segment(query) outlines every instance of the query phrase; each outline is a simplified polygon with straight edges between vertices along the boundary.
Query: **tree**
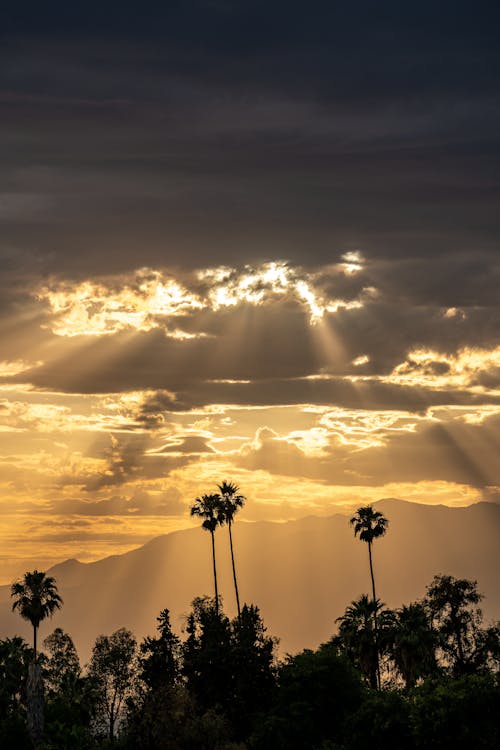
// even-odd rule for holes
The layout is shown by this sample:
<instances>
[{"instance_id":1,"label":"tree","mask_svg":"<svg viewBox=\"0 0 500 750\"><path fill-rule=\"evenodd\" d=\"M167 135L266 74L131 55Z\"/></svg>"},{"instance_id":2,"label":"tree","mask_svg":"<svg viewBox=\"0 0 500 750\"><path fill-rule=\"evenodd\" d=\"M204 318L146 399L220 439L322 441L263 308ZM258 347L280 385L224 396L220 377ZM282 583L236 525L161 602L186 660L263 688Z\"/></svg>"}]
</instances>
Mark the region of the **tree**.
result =
<instances>
[{"instance_id":1,"label":"tree","mask_svg":"<svg viewBox=\"0 0 500 750\"><path fill-rule=\"evenodd\" d=\"M56 579L36 570L32 572L27 572L22 580L11 585L11 596L14 600L12 610L18 610L22 618L30 622L33 627L34 659L35 664L37 660L37 631L41 622L61 607L63 602L57 591Z\"/></svg>"},{"instance_id":2,"label":"tree","mask_svg":"<svg viewBox=\"0 0 500 750\"><path fill-rule=\"evenodd\" d=\"M429 679L415 689L410 705L411 710L410 723L412 727L416 746L420 750L493 750L497 748L500 735L500 682L497 675L483 674L479 675L466 675L453 679L446 676L437 679Z\"/></svg>"},{"instance_id":3,"label":"tree","mask_svg":"<svg viewBox=\"0 0 500 750\"><path fill-rule=\"evenodd\" d=\"M372 591L373 603L377 602L373 569L372 552L372 545L375 539L386 534L389 522L383 514L378 511L374 511L372 506L359 507L357 512L349 521L350 525L354 526L354 533L355 537L359 534L360 540L367 542L368 546L370 571L372 586ZM381 683L380 673L380 669L377 656L377 679L379 688ZM375 632L377 629L377 609L375 606L373 614Z\"/></svg>"},{"instance_id":4,"label":"tree","mask_svg":"<svg viewBox=\"0 0 500 750\"><path fill-rule=\"evenodd\" d=\"M16 750L31 750L33 746L26 728L25 704L26 700L26 685L29 665L32 660L32 650L21 637L17 636L0 641L0 748L16 748Z\"/></svg>"},{"instance_id":5,"label":"tree","mask_svg":"<svg viewBox=\"0 0 500 750\"><path fill-rule=\"evenodd\" d=\"M64 682L80 675L81 669L78 654L74 645L72 638L60 628L56 628L43 642L45 650L49 652L49 657L45 664L44 669L45 676L50 689L56 693Z\"/></svg>"},{"instance_id":6,"label":"tree","mask_svg":"<svg viewBox=\"0 0 500 750\"><path fill-rule=\"evenodd\" d=\"M221 524L222 520L220 497L218 494L205 494L195 500L194 504L191 508L190 515L198 517L203 519L202 524L203 529L209 531L211 535L215 600L215 608L218 613L219 601L217 578L215 544L215 533L217 526Z\"/></svg>"},{"instance_id":7,"label":"tree","mask_svg":"<svg viewBox=\"0 0 500 750\"><path fill-rule=\"evenodd\" d=\"M372 586L372 596L374 603L376 600L375 581L373 572L372 549L372 545L375 539L384 535L387 531L389 521L381 512L374 510L372 506L359 507L356 513L349 521L350 525L354 527L354 535L359 537L361 541L367 542L368 546L370 571Z\"/></svg>"},{"instance_id":8,"label":"tree","mask_svg":"<svg viewBox=\"0 0 500 750\"><path fill-rule=\"evenodd\" d=\"M192 603L192 610L187 617L186 632L188 636L183 645L183 673L189 690L204 710L224 705L231 689L233 669L231 649L231 629L229 619L219 610L214 599L205 596L196 598Z\"/></svg>"},{"instance_id":9,"label":"tree","mask_svg":"<svg viewBox=\"0 0 500 750\"><path fill-rule=\"evenodd\" d=\"M344 615L336 619L339 624L338 635L332 639L332 644L344 652L365 678L370 686L375 689L379 684L378 675L379 653L387 648L390 641L390 634L392 630L394 617L392 611L385 609L378 599L375 603L364 593L346 608ZM375 627L376 618L378 622L378 628Z\"/></svg>"},{"instance_id":10,"label":"tree","mask_svg":"<svg viewBox=\"0 0 500 750\"><path fill-rule=\"evenodd\" d=\"M231 699L227 709L237 738L242 738L248 734L259 713L268 708L275 686L274 651L278 642L276 638L268 636L258 606L244 604L240 615L231 621L231 658L232 672Z\"/></svg>"},{"instance_id":11,"label":"tree","mask_svg":"<svg viewBox=\"0 0 500 750\"><path fill-rule=\"evenodd\" d=\"M14 600L12 610L18 610L22 618L30 622L33 628L33 662L29 669L27 685L28 723L29 732L35 747L40 747L43 737L44 715L43 686L41 670L37 660L37 631L41 622L61 607L63 602L57 591L56 579L36 570L32 572L27 572L22 580L11 585L11 596Z\"/></svg>"},{"instance_id":12,"label":"tree","mask_svg":"<svg viewBox=\"0 0 500 750\"><path fill-rule=\"evenodd\" d=\"M427 589L426 602L439 637L439 647L444 665L455 676L473 673L487 668L490 660L497 662L500 655L500 629L498 624L486 629L482 627L482 612L478 605L483 597L477 590L477 581L465 579L457 579L450 575L437 575Z\"/></svg>"},{"instance_id":13,"label":"tree","mask_svg":"<svg viewBox=\"0 0 500 750\"><path fill-rule=\"evenodd\" d=\"M391 655L397 670L405 682L407 688L414 687L418 679L435 672L437 666L435 653L437 645L437 633L433 628L426 608L422 603L416 602L402 607L395 612L394 624L391 641Z\"/></svg>"},{"instance_id":14,"label":"tree","mask_svg":"<svg viewBox=\"0 0 500 750\"><path fill-rule=\"evenodd\" d=\"M277 678L278 684L272 707L256 722L250 746L256 750L315 750L337 747L340 749L344 724L360 704L364 692L359 676L345 657L339 654L332 644L325 644L316 651L308 650L286 658L279 668Z\"/></svg>"},{"instance_id":15,"label":"tree","mask_svg":"<svg viewBox=\"0 0 500 750\"><path fill-rule=\"evenodd\" d=\"M122 717L125 701L132 691L136 674L136 639L128 629L121 628L109 636L101 635L97 638L93 648L89 668L89 675L94 681L99 694L97 722L98 726L105 726L110 742L114 740L117 726Z\"/></svg>"},{"instance_id":16,"label":"tree","mask_svg":"<svg viewBox=\"0 0 500 750\"><path fill-rule=\"evenodd\" d=\"M175 685L179 679L180 673L180 661L181 647L179 638L172 632L168 609L163 609L157 619L158 638L146 637L140 645L140 655L138 660L140 676L149 689L154 690L162 687Z\"/></svg>"},{"instance_id":17,"label":"tree","mask_svg":"<svg viewBox=\"0 0 500 750\"><path fill-rule=\"evenodd\" d=\"M233 577L237 605L238 617L240 617L241 613L239 596L236 572L232 536L232 526L235 516L239 509L243 507L246 498L239 493L239 487L234 483L223 481L218 487L220 494L220 517L223 523L227 523L228 527Z\"/></svg>"}]
</instances>

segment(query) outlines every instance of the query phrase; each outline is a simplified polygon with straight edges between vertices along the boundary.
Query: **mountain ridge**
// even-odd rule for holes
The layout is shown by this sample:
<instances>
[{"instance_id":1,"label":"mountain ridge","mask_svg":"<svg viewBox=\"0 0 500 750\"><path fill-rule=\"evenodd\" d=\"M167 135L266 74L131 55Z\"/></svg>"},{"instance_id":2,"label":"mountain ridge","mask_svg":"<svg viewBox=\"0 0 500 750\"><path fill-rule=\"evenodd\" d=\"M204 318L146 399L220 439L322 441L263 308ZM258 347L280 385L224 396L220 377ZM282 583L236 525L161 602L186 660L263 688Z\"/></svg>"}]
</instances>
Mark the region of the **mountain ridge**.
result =
<instances>
[{"instance_id":1,"label":"mountain ridge","mask_svg":"<svg viewBox=\"0 0 500 750\"><path fill-rule=\"evenodd\" d=\"M282 650L293 652L305 647L314 647L334 633L336 619L353 599L370 589L366 545L355 539L348 522L349 514L337 513L327 517L311 516L288 522L236 522L233 528L237 569L241 599L260 606L269 633L281 639ZM210 535L195 527L156 536L141 547L85 564L73 558L54 565L47 572L55 576L64 602L63 609L41 627L41 640L55 627L61 627L71 634L82 657L88 659L91 646L97 635L112 631L122 626L129 627L140 638L153 632L159 611L166 606L171 612L173 625L179 633L191 602L196 596L213 593ZM374 559L377 593L391 608L421 597L435 574L447 573L477 580L479 591L485 594L484 609L487 618L500 618L500 598L496 584L496 572L500 567L500 505L486 502L457 508L438 505L427 505L387 498L375 504L389 519L389 533L374 544ZM234 615L235 605L226 529L216 532L216 542L219 585L227 614ZM0 588L0 637L18 633L30 638L30 628L10 611L9 585Z\"/></svg>"}]
</instances>

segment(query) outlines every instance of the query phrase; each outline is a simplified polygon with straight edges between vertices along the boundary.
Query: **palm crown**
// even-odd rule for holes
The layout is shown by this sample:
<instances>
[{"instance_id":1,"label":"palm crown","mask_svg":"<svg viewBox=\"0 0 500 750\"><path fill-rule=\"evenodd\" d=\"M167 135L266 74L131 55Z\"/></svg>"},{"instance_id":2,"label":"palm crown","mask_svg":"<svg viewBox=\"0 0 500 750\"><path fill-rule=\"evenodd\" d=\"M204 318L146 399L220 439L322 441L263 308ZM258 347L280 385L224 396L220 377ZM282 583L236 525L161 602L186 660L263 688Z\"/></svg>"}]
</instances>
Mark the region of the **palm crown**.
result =
<instances>
[{"instance_id":1,"label":"palm crown","mask_svg":"<svg viewBox=\"0 0 500 750\"><path fill-rule=\"evenodd\" d=\"M239 487L234 483L223 481L218 486L220 493L219 501L220 503L220 517L222 522L232 523L235 515L239 509L243 507L245 502L245 497L239 493Z\"/></svg>"},{"instance_id":2,"label":"palm crown","mask_svg":"<svg viewBox=\"0 0 500 750\"><path fill-rule=\"evenodd\" d=\"M22 580L11 585L11 596L14 600L12 606L12 610L18 610L22 618L30 622L33 627L34 635L34 657L36 663L36 635L38 627L42 621L53 614L55 610L60 609L63 602L57 591L56 579L36 570L32 572L27 572Z\"/></svg>"},{"instance_id":3,"label":"palm crown","mask_svg":"<svg viewBox=\"0 0 500 750\"><path fill-rule=\"evenodd\" d=\"M191 516L195 516L203 519L202 524L202 528L213 533L221 522L221 516L220 499L218 494L205 494L200 497L195 499L194 503L190 511Z\"/></svg>"},{"instance_id":4,"label":"palm crown","mask_svg":"<svg viewBox=\"0 0 500 750\"><path fill-rule=\"evenodd\" d=\"M386 534L389 522L387 518L380 512L375 510L370 506L366 506L358 509L355 515L351 518L349 523L354 527L354 533L356 537L359 533L360 540L370 543L375 539Z\"/></svg>"}]
</instances>

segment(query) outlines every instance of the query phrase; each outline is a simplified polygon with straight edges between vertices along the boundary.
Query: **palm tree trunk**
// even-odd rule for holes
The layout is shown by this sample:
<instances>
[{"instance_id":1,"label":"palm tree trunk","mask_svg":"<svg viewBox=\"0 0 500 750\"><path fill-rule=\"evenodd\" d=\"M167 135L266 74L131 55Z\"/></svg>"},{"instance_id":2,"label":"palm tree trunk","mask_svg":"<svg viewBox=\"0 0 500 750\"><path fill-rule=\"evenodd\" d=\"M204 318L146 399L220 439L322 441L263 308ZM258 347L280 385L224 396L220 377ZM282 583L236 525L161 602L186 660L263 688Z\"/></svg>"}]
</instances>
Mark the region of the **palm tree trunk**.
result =
<instances>
[{"instance_id":1,"label":"palm tree trunk","mask_svg":"<svg viewBox=\"0 0 500 750\"><path fill-rule=\"evenodd\" d=\"M373 602L375 603L376 602L376 598L375 583L373 569L372 555L371 546L371 542L368 542L369 558L370 571L372 586Z\"/></svg>"},{"instance_id":2,"label":"palm tree trunk","mask_svg":"<svg viewBox=\"0 0 500 750\"><path fill-rule=\"evenodd\" d=\"M230 520L228 524L229 534L230 546L233 576L237 606L238 615L238 619L242 618L241 617L240 603L235 565L233 546L232 537L232 532L231 530L232 524Z\"/></svg>"},{"instance_id":3,"label":"palm tree trunk","mask_svg":"<svg viewBox=\"0 0 500 750\"><path fill-rule=\"evenodd\" d=\"M219 611L218 606L219 606L218 595L218 587L217 580L216 565L215 544L214 533L215 532L211 531L212 550L213 562L213 570L214 580L215 596L216 610L217 616Z\"/></svg>"},{"instance_id":4,"label":"palm tree trunk","mask_svg":"<svg viewBox=\"0 0 500 750\"><path fill-rule=\"evenodd\" d=\"M377 616L376 615L376 598L375 581L374 577L372 555L371 546L372 546L370 541L368 542L369 558L370 572L372 585L372 589L374 608L374 635L376 643L376 663L377 685L380 690L381 685L380 666L379 662L378 641Z\"/></svg>"},{"instance_id":5,"label":"palm tree trunk","mask_svg":"<svg viewBox=\"0 0 500 750\"><path fill-rule=\"evenodd\" d=\"M34 662L36 665L37 659L37 626L35 625L33 626L34 636Z\"/></svg>"},{"instance_id":6,"label":"palm tree trunk","mask_svg":"<svg viewBox=\"0 0 500 750\"><path fill-rule=\"evenodd\" d=\"M44 721L44 706L43 685L40 665L35 662L29 665L26 689L27 699L27 724L28 732L32 740L33 747L37 750L43 745Z\"/></svg>"}]
</instances>

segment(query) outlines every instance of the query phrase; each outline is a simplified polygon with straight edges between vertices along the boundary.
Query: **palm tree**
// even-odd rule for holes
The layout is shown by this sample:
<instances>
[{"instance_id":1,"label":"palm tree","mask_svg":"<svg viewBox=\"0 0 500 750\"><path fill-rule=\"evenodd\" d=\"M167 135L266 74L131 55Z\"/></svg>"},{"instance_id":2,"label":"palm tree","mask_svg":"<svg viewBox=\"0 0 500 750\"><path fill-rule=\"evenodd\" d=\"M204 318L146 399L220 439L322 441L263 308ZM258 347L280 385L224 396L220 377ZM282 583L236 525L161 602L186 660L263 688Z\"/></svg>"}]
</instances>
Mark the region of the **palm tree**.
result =
<instances>
[{"instance_id":1,"label":"palm tree","mask_svg":"<svg viewBox=\"0 0 500 750\"><path fill-rule=\"evenodd\" d=\"M377 602L373 569L372 552L372 545L374 540L386 533L388 525L388 519L384 517L382 513L375 511L372 506L359 507L357 512L349 521L350 525L354 526L354 536L359 535L360 540L367 542L368 546L370 571L372 586L372 600L374 604ZM375 607L373 614L373 618L375 633L377 629L377 612ZM377 655L377 673L379 688L380 686L380 670Z\"/></svg>"},{"instance_id":2,"label":"palm tree","mask_svg":"<svg viewBox=\"0 0 500 750\"><path fill-rule=\"evenodd\" d=\"M373 570L372 553L372 544L375 539L386 534L389 522L388 520L382 513L374 510L372 506L359 507L357 512L349 521L350 525L354 526L354 535L359 537L361 541L365 541L368 545L370 570L372 586L373 601L376 601L375 583Z\"/></svg>"},{"instance_id":3,"label":"palm tree","mask_svg":"<svg viewBox=\"0 0 500 750\"><path fill-rule=\"evenodd\" d=\"M227 523L228 526L233 576L237 606L238 616L240 620L241 614L240 603L235 565L232 535L232 525L234 521L234 517L239 509L243 507L246 498L239 493L239 487L234 483L223 481L218 487L220 494L220 516L222 523Z\"/></svg>"},{"instance_id":4,"label":"palm tree","mask_svg":"<svg viewBox=\"0 0 500 750\"><path fill-rule=\"evenodd\" d=\"M217 526L222 523L221 504L220 496L217 494L205 494L200 497L195 499L194 505L190 508L190 515L198 517L203 519L202 528L210 532L212 545L213 570L214 580L215 595L216 613L218 614L219 597L218 592L216 564L215 541L214 537Z\"/></svg>"},{"instance_id":5,"label":"palm tree","mask_svg":"<svg viewBox=\"0 0 500 750\"><path fill-rule=\"evenodd\" d=\"M344 615L336 620L339 624L339 631L337 636L333 639L333 643L346 653L352 662L357 666L372 688L376 689L380 682L378 656L380 651L387 650L388 636L392 632L393 616L392 611L384 609L380 600L372 601L367 594L363 594L346 608ZM379 628L374 624L379 620Z\"/></svg>"},{"instance_id":6,"label":"palm tree","mask_svg":"<svg viewBox=\"0 0 500 750\"><path fill-rule=\"evenodd\" d=\"M22 618L30 622L33 627L34 649L34 664L37 660L37 631L41 622L49 616L52 616L55 610L60 609L63 602L57 591L55 579L43 572L35 571L25 573L24 578L20 581L13 583L11 587L11 596L14 600L12 607L12 611L17 609Z\"/></svg>"},{"instance_id":7,"label":"palm tree","mask_svg":"<svg viewBox=\"0 0 500 750\"><path fill-rule=\"evenodd\" d=\"M28 730L35 748L41 747L43 739L44 723L44 710L43 687L41 667L37 662L37 631L41 622L49 616L52 616L55 610L60 609L63 602L57 591L55 579L43 572L35 571L25 573L24 578L20 581L13 583L11 587L11 596L13 600L12 611L17 609L22 618L30 622L33 627L34 644L33 649L33 661L29 668L26 690L27 694L27 718Z\"/></svg>"},{"instance_id":8,"label":"palm tree","mask_svg":"<svg viewBox=\"0 0 500 750\"><path fill-rule=\"evenodd\" d=\"M403 678L408 689L414 687L418 679L432 673L436 668L436 662L435 651L438 644L438 634L432 627L429 616L424 605L418 601L407 605L403 605L395 614L394 628L391 640L391 655L397 670Z\"/></svg>"}]
</instances>

